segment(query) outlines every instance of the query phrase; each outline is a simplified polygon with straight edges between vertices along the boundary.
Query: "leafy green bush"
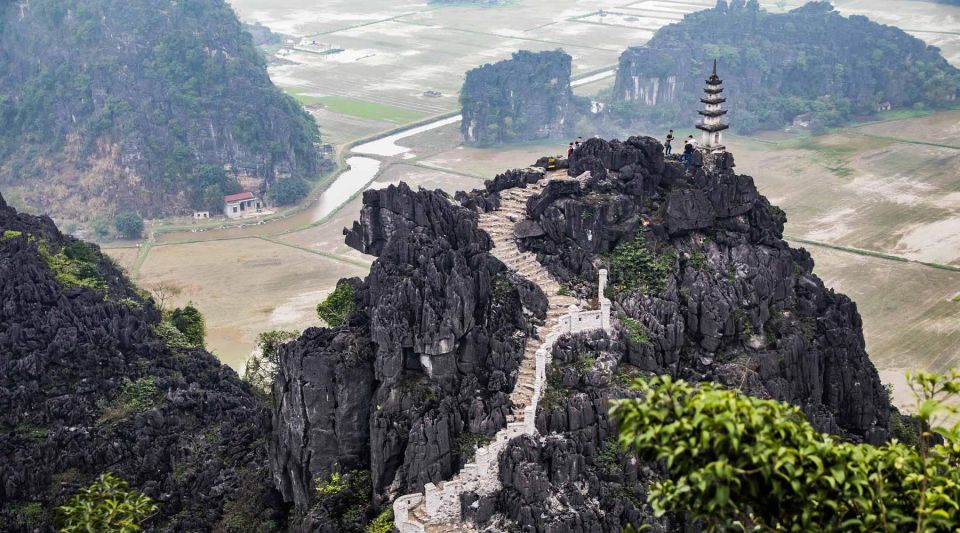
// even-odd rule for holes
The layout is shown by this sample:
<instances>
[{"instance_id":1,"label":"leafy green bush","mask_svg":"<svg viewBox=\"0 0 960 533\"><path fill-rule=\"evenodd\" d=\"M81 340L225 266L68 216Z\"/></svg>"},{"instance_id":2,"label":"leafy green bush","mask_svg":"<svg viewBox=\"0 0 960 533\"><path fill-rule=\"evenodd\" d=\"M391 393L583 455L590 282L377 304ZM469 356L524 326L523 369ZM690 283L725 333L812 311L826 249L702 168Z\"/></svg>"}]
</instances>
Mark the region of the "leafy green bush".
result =
<instances>
[{"instance_id":1,"label":"leafy green bush","mask_svg":"<svg viewBox=\"0 0 960 533\"><path fill-rule=\"evenodd\" d=\"M478 433L464 432L457 435L457 445L461 457L471 461L475 456L476 450L492 442L493 437Z\"/></svg>"},{"instance_id":2,"label":"leafy green bush","mask_svg":"<svg viewBox=\"0 0 960 533\"><path fill-rule=\"evenodd\" d=\"M952 531L960 521L960 424L944 425L946 420L956 420L960 375L955 371L948 377L924 373L908 377L917 395L917 412L922 430L918 449L896 441L880 446L843 442L814 430L799 409L777 401L756 399L713 384L692 385L663 376L633 383L642 398L615 401L611 412L620 427L620 444L646 461L658 461L665 465L670 478L654 484L648 498L658 517L668 512L686 512L715 531ZM945 441L936 445L935 433Z\"/></svg>"},{"instance_id":3,"label":"leafy green bush","mask_svg":"<svg viewBox=\"0 0 960 533\"><path fill-rule=\"evenodd\" d=\"M17 510L17 517L21 525L31 529L40 528L43 524L49 520L48 513L39 502L30 502L20 506Z\"/></svg>"},{"instance_id":4,"label":"leafy green bush","mask_svg":"<svg viewBox=\"0 0 960 533\"><path fill-rule=\"evenodd\" d=\"M665 287L668 277L672 274L676 256L671 252L667 251L655 253L649 249L644 236L641 232L634 240L620 243L609 256L609 260L613 285L619 291L628 291L658 292Z\"/></svg>"},{"instance_id":5,"label":"leafy green bush","mask_svg":"<svg viewBox=\"0 0 960 533\"><path fill-rule=\"evenodd\" d=\"M148 376L133 381L126 379L121 393L112 401L100 405L102 412L98 423L108 425L120 421L158 406L162 398L161 393L154 377Z\"/></svg>"},{"instance_id":6,"label":"leafy green bush","mask_svg":"<svg viewBox=\"0 0 960 533\"><path fill-rule=\"evenodd\" d=\"M354 470L343 473L333 472L328 479L315 479L316 497L316 506L326 509L329 516L336 517L336 524L331 524L334 531L347 531L360 529L368 514L371 509L372 487L369 472L364 470Z\"/></svg>"},{"instance_id":7,"label":"leafy green bush","mask_svg":"<svg viewBox=\"0 0 960 533\"><path fill-rule=\"evenodd\" d=\"M619 318L621 322L627 330L629 339L637 344L648 345L652 345L647 329L639 321L635 320L630 317L622 314Z\"/></svg>"},{"instance_id":8,"label":"leafy green bush","mask_svg":"<svg viewBox=\"0 0 960 533\"><path fill-rule=\"evenodd\" d=\"M144 223L142 218L137 213L127 212L115 216L114 224L117 231L124 239L138 239L142 236L144 229Z\"/></svg>"},{"instance_id":9,"label":"leafy green bush","mask_svg":"<svg viewBox=\"0 0 960 533\"><path fill-rule=\"evenodd\" d=\"M183 333L167 320L163 320L152 327L153 333L163 341L165 345L172 349L188 349L196 347Z\"/></svg>"},{"instance_id":10,"label":"leafy green bush","mask_svg":"<svg viewBox=\"0 0 960 533\"><path fill-rule=\"evenodd\" d=\"M67 504L56 509L57 523L61 532L71 533L108 532L126 533L141 531L143 523L158 510L158 506L148 497L134 490L128 490L128 483L108 472L103 474L91 485L70 499Z\"/></svg>"},{"instance_id":11,"label":"leafy green bush","mask_svg":"<svg viewBox=\"0 0 960 533\"><path fill-rule=\"evenodd\" d=\"M81 241L72 242L66 245L55 255L50 252L47 243L41 241L38 245L38 251L40 256L53 273L58 282L67 287L81 287L100 290L105 290L108 286L100 273L99 267L100 255L91 245Z\"/></svg>"},{"instance_id":12,"label":"leafy green bush","mask_svg":"<svg viewBox=\"0 0 960 533\"><path fill-rule=\"evenodd\" d=\"M310 190L310 186L305 180L298 178L285 178L277 181L267 192L267 197L274 203L278 205L286 205L295 203L309 194Z\"/></svg>"},{"instance_id":13,"label":"leafy green bush","mask_svg":"<svg viewBox=\"0 0 960 533\"><path fill-rule=\"evenodd\" d=\"M394 530L394 518L392 506L387 506L366 528L365 533L392 533Z\"/></svg>"},{"instance_id":14,"label":"leafy green bush","mask_svg":"<svg viewBox=\"0 0 960 533\"><path fill-rule=\"evenodd\" d=\"M22 232L14 230L4 230L2 236L4 240L8 239L12 239L18 237L22 235Z\"/></svg>"},{"instance_id":15,"label":"leafy green bush","mask_svg":"<svg viewBox=\"0 0 960 533\"><path fill-rule=\"evenodd\" d=\"M317 311L319 318L325 322L329 327L335 328L341 326L352 311L354 307L355 299L355 291L353 287L347 283L341 281L333 292L322 302L317 307Z\"/></svg>"},{"instance_id":16,"label":"leafy green bush","mask_svg":"<svg viewBox=\"0 0 960 533\"><path fill-rule=\"evenodd\" d=\"M205 321L203 316L191 303L183 308L178 308L173 311L170 316L170 323L179 331L183 334L188 343L194 347L203 348L205 345Z\"/></svg>"}]
</instances>

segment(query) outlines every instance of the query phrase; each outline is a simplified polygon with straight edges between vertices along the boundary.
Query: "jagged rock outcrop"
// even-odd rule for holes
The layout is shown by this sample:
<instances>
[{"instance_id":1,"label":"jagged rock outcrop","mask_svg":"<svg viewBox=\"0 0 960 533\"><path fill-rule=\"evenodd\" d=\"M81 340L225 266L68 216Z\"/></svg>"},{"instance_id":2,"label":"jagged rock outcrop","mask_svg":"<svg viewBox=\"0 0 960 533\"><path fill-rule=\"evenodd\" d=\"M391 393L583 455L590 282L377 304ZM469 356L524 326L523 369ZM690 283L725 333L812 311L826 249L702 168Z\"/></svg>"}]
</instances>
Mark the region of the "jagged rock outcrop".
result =
<instances>
[{"instance_id":1,"label":"jagged rock outcrop","mask_svg":"<svg viewBox=\"0 0 960 533\"><path fill-rule=\"evenodd\" d=\"M269 414L250 388L212 355L200 349L171 348L157 333L161 315L155 306L128 282L117 266L93 246L62 235L50 219L18 214L0 199L0 458L0 522L4 531L53 531L53 510L104 471L111 471L158 502L159 510L146 526L155 531L210 530L241 522L266 531L282 525L286 511L271 483L263 437L269 430Z\"/></svg>"},{"instance_id":2,"label":"jagged rock outcrop","mask_svg":"<svg viewBox=\"0 0 960 533\"><path fill-rule=\"evenodd\" d=\"M707 167L685 175L681 164L664 158L656 140L633 137L624 142L590 140L571 159L571 176L587 166L604 165L603 179L581 179L578 184L550 187L528 202L528 218L544 229L543 235L519 238L521 246L538 254L538 260L584 298L594 297L592 280L598 268L610 268L610 296L618 324L613 339L601 333L561 338L555 348L548 388L536 422L543 438L514 441L501 457L502 491L494 497L465 502L465 511L478 521L537 532L619 531L628 524L648 524L655 530L684 530L682 516L654 520L646 506L645 485L661 475L655 465L635 464L615 450L616 431L607 416L607 400L632 394L625 387L634 376L667 373L689 381L713 380L755 395L800 405L816 428L856 440L880 443L889 437L888 420L891 410L876 370L865 353L860 318L850 299L829 289L812 273L813 261L805 250L792 249L781 239L785 215L759 194L749 176L735 174L732 153L707 156Z\"/></svg>"},{"instance_id":3,"label":"jagged rock outcrop","mask_svg":"<svg viewBox=\"0 0 960 533\"><path fill-rule=\"evenodd\" d=\"M595 298L598 270L609 269L615 326L613 336L601 332L562 337L556 345L536 420L541 437L514 440L499 458L501 490L490 495L467 494L460 499L464 518L493 528L551 532L619 531L627 524L647 524L657 532L694 527L677 516L656 519L646 503L646 486L662 474L656 465L638 464L615 448L616 429L607 416L608 400L632 395L627 384L636 376L667 373L692 381L711 380L799 405L817 428L855 440L878 442L888 438L889 403L866 353L855 304L823 286L806 251L791 249L782 237L785 214L760 195L749 176L736 174L731 153L710 154L687 174L679 162L663 158L661 145L651 138L632 137L622 142L590 139L564 163L573 179L552 181L526 201L526 216L508 213L520 250L531 251L569 293L587 300ZM478 214L501 208L501 195L543 179L543 170L523 169L503 173L477 191L456 194L456 203L441 192L412 191L404 185L365 193L361 219L344 233L351 247L379 256L366 280L347 280L355 290L355 308L346 323L333 330L311 330L283 350L271 442L279 487L287 500L306 510L312 503L311 482L339 471L370 471L375 506L403 493L420 492L425 483L445 480L462 465L469 451L457 447L477 435L491 435L503 425L524 339L544 314L544 298L538 288L512 275L490 254L491 238L477 227ZM309 526L326 531L351 528L316 507L308 515Z\"/></svg>"},{"instance_id":4,"label":"jagged rock outcrop","mask_svg":"<svg viewBox=\"0 0 960 533\"><path fill-rule=\"evenodd\" d=\"M892 107L908 107L918 104L934 107L949 105L960 93L960 70L950 65L937 49L895 27L876 23L862 16L842 17L829 2L815 1L786 13L767 12L754 0L719 0L715 8L689 14L682 21L663 27L644 46L628 48L620 57L614 91L616 120L672 127L676 124L689 124L696 120L702 88L713 60L719 60L719 72L725 83L725 95L736 95L728 104L736 126L741 132L780 128L801 114L812 113L806 121L815 129L835 126L852 118Z\"/></svg>"},{"instance_id":5,"label":"jagged rock outcrop","mask_svg":"<svg viewBox=\"0 0 960 533\"><path fill-rule=\"evenodd\" d=\"M462 109L461 133L468 144L488 145L548 138L568 135L573 124L573 95L571 87L571 56L558 50L535 53L527 51L516 52L511 59L492 64L487 64L467 72L460 98Z\"/></svg>"},{"instance_id":6,"label":"jagged rock outcrop","mask_svg":"<svg viewBox=\"0 0 960 533\"><path fill-rule=\"evenodd\" d=\"M405 184L365 193L361 219L345 232L349 245L377 257L366 280L355 284L355 309L345 324L334 330L310 330L282 350L280 374L273 388L279 405L274 414L276 431L271 440L278 486L285 497L304 510L312 503L312 480L328 478L333 472L369 470L376 503L382 503L398 494L422 490L424 483L441 481L459 469L472 451L471 444L504 428L525 339L546 314L546 298L537 287L506 271L502 263L489 254L490 237L478 229L476 213L456 205L442 192L413 191Z\"/></svg>"}]
</instances>

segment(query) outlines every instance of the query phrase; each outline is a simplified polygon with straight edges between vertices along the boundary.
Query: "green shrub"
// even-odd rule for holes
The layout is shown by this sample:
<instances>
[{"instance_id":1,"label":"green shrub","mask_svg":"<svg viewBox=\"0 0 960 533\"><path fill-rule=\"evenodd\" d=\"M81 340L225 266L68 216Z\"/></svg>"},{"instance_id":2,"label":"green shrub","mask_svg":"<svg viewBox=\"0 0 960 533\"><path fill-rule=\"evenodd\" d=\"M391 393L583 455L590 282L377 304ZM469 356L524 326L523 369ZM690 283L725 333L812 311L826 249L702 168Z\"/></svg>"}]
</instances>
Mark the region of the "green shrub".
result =
<instances>
[{"instance_id":1,"label":"green shrub","mask_svg":"<svg viewBox=\"0 0 960 533\"><path fill-rule=\"evenodd\" d=\"M31 502L21 505L17 510L17 517L20 524L29 528L40 528L43 524L49 520L48 513L39 502Z\"/></svg>"},{"instance_id":2,"label":"green shrub","mask_svg":"<svg viewBox=\"0 0 960 533\"><path fill-rule=\"evenodd\" d=\"M369 472L364 470L355 470L343 473L335 472L328 478L315 480L316 496L316 505L327 510L329 516L336 517L336 524L331 524L334 531L349 531L361 529L362 524L366 518L371 506L372 492L372 486Z\"/></svg>"},{"instance_id":3,"label":"green shrub","mask_svg":"<svg viewBox=\"0 0 960 533\"><path fill-rule=\"evenodd\" d=\"M128 490L128 483L108 472L103 474L91 485L70 499L67 504L56 509L57 523L60 531L66 533L112 532L125 533L141 531L143 523L158 510L158 506L148 497L134 490Z\"/></svg>"},{"instance_id":4,"label":"green shrub","mask_svg":"<svg viewBox=\"0 0 960 533\"><path fill-rule=\"evenodd\" d=\"M319 318L325 322L330 327L335 328L341 326L352 311L354 307L355 299L355 291L353 287L347 283L341 281L330 295L316 307Z\"/></svg>"},{"instance_id":5,"label":"green shrub","mask_svg":"<svg viewBox=\"0 0 960 533\"><path fill-rule=\"evenodd\" d=\"M4 230L2 236L4 240L11 239L22 236L22 231L12 230Z\"/></svg>"},{"instance_id":6,"label":"green shrub","mask_svg":"<svg viewBox=\"0 0 960 533\"><path fill-rule=\"evenodd\" d=\"M243 379L262 392L269 392L277 374L279 366L279 350L282 345L295 339L299 336L299 332L293 331L274 330L261 333L258 337L257 346L259 351L246 362Z\"/></svg>"},{"instance_id":7,"label":"green shrub","mask_svg":"<svg viewBox=\"0 0 960 533\"><path fill-rule=\"evenodd\" d=\"M960 393L960 375L954 370L949 377L923 373L907 377L917 394L917 413L920 428L917 448L896 441L880 446L843 442L813 429L799 408L771 400L761 400L707 382L696 386L666 376L633 382L641 397L615 401L611 413L620 430L620 444L644 461L655 461L665 466L670 478L652 485L648 500L658 517L668 513L687 513L713 531L952 531L960 521L960 469L956 468L960 450L960 426L956 399Z\"/></svg>"},{"instance_id":8,"label":"green shrub","mask_svg":"<svg viewBox=\"0 0 960 533\"><path fill-rule=\"evenodd\" d=\"M619 319L627 330L629 339L635 343L648 346L652 345L647 329L640 322L622 314Z\"/></svg>"},{"instance_id":9,"label":"green shrub","mask_svg":"<svg viewBox=\"0 0 960 533\"><path fill-rule=\"evenodd\" d=\"M188 304L185 308L176 308L170 315L170 323L179 331L183 334L188 343L194 347L203 348L205 345L205 321L203 316L192 304Z\"/></svg>"},{"instance_id":10,"label":"green shrub","mask_svg":"<svg viewBox=\"0 0 960 533\"><path fill-rule=\"evenodd\" d=\"M154 377L149 376L133 381L126 379L121 393L112 401L101 405L102 413L97 423L107 425L120 421L158 406L162 400L162 395Z\"/></svg>"},{"instance_id":11,"label":"green shrub","mask_svg":"<svg viewBox=\"0 0 960 533\"><path fill-rule=\"evenodd\" d=\"M392 506L387 506L366 528L365 533L392 533L394 530L394 518Z\"/></svg>"},{"instance_id":12,"label":"green shrub","mask_svg":"<svg viewBox=\"0 0 960 533\"><path fill-rule=\"evenodd\" d=\"M50 252L47 243L40 241L38 245L38 251L40 256L59 282L66 287L81 287L99 290L107 290L107 285L100 272L100 254L90 245L81 241L72 242L66 245L55 255Z\"/></svg>"},{"instance_id":13,"label":"green shrub","mask_svg":"<svg viewBox=\"0 0 960 533\"><path fill-rule=\"evenodd\" d=\"M691 267L700 272L706 271L706 256L701 252L696 252L691 255L689 262Z\"/></svg>"},{"instance_id":14,"label":"green shrub","mask_svg":"<svg viewBox=\"0 0 960 533\"><path fill-rule=\"evenodd\" d=\"M664 288L669 277L672 274L676 256L671 252L654 253L649 248L642 232L634 240L622 243L617 246L609 257L611 276L618 291L627 291L658 292Z\"/></svg>"},{"instance_id":15,"label":"green shrub","mask_svg":"<svg viewBox=\"0 0 960 533\"><path fill-rule=\"evenodd\" d=\"M114 225L118 233L125 239L137 239L141 238L144 230L144 223L142 218L138 214L130 212L127 212L117 215L114 221Z\"/></svg>"},{"instance_id":16,"label":"green shrub","mask_svg":"<svg viewBox=\"0 0 960 533\"><path fill-rule=\"evenodd\" d=\"M165 345L172 349L190 349L196 347L183 333L167 320L164 320L152 326L152 330L155 335L164 341Z\"/></svg>"},{"instance_id":17,"label":"green shrub","mask_svg":"<svg viewBox=\"0 0 960 533\"><path fill-rule=\"evenodd\" d=\"M267 193L267 197L273 202L278 205L286 205L295 203L309 194L310 190L310 186L305 180L298 178L287 178L279 180L271 187Z\"/></svg>"},{"instance_id":18,"label":"green shrub","mask_svg":"<svg viewBox=\"0 0 960 533\"><path fill-rule=\"evenodd\" d=\"M477 450L493 441L493 437L482 434L467 432L462 432L457 437L457 445L461 457L468 461L473 459Z\"/></svg>"}]
</instances>

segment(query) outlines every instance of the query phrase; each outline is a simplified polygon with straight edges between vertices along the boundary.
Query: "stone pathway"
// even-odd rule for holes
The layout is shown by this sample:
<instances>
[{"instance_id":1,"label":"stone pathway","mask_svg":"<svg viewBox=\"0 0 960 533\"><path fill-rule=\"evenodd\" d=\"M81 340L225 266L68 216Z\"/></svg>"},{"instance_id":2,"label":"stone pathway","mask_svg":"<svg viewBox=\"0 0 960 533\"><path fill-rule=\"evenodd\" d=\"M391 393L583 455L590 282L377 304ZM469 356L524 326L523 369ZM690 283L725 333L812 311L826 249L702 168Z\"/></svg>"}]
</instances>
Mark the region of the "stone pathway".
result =
<instances>
[{"instance_id":1,"label":"stone pathway","mask_svg":"<svg viewBox=\"0 0 960 533\"><path fill-rule=\"evenodd\" d=\"M510 397L514 406L506 427L497 433L492 443L478 450L474 462L466 464L462 470L451 479L436 486L428 483L424 492L402 496L394 502L395 525L401 533L438 533L476 531L471 524L462 522L460 510L460 495L466 492L475 492L484 496L500 489L498 456L509 441L518 435L536 435L535 420L537 404L545 382L546 369L553 343L565 331L560 322L568 315L569 306L577 304L575 298L559 294L560 286L537 260L535 254L520 252L513 231L515 223L526 219L526 203L529 198L543 191L549 181L556 179L570 179L562 172L551 172L538 182L523 188L508 189L500 193L501 204L499 210L479 215L479 226L492 237L494 244L491 253L512 270L540 287L548 298L548 310L545 324L537 329L537 338L528 338L519 370L519 377Z\"/></svg>"}]
</instances>

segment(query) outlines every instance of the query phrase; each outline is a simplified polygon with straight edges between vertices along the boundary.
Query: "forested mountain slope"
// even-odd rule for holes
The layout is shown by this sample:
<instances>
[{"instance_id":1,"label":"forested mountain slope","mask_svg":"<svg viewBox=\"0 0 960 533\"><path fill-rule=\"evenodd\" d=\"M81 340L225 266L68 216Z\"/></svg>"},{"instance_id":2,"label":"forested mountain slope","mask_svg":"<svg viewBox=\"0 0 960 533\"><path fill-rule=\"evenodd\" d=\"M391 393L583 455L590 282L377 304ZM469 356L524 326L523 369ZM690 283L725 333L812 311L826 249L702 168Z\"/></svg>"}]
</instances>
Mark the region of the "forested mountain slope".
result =
<instances>
[{"instance_id":1,"label":"forested mountain slope","mask_svg":"<svg viewBox=\"0 0 960 533\"><path fill-rule=\"evenodd\" d=\"M862 16L841 17L828 2L813 2L787 13L770 13L760 8L756 0L719 1L716 8L690 14L680 22L663 27L645 46L630 48L621 55L610 114L622 122L662 125L688 125L695 120L703 85L714 59L718 60L734 127L742 132L779 128L800 114L811 112L814 129L838 125L856 115L872 114L888 103L895 108L918 106L939 107L955 103L960 85L960 72L945 60L937 49L897 28L875 23Z\"/></svg>"},{"instance_id":2,"label":"forested mountain slope","mask_svg":"<svg viewBox=\"0 0 960 533\"><path fill-rule=\"evenodd\" d=\"M268 187L283 179L299 179L317 174L321 164L316 145L321 138L313 120L293 99L281 93L270 81L262 59L231 8L222 0L147 0L133 3L120 0L35 0L0 4L0 186L21 185L24 203L57 216L85 220L99 214L111 214L118 205L151 216L218 208L225 193Z\"/></svg>"}]
</instances>

